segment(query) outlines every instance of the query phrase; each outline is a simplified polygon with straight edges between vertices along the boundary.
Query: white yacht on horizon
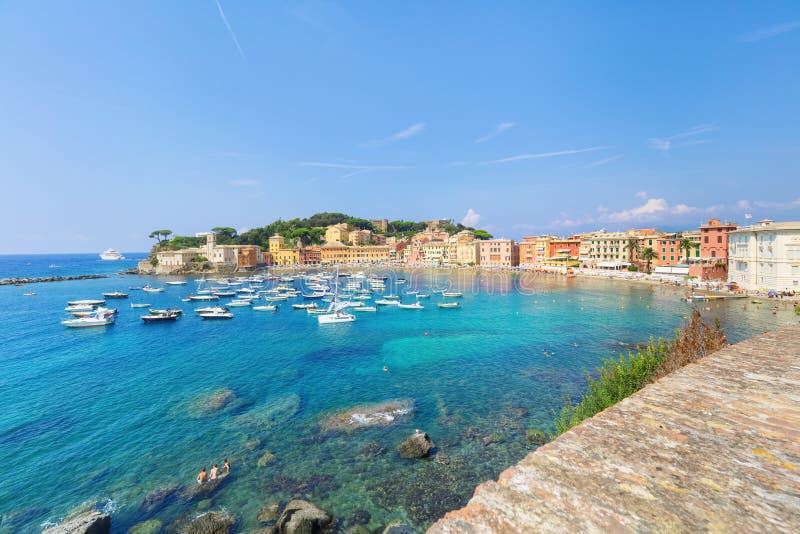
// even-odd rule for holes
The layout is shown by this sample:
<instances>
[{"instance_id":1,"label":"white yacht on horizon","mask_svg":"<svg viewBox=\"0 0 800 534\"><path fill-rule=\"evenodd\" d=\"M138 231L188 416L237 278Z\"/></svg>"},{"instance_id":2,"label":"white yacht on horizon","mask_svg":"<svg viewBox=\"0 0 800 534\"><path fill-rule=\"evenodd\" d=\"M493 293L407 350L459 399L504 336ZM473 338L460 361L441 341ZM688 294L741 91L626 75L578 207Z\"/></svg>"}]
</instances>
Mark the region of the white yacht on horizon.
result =
<instances>
[{"instance_id":1,"label":"white yacht on horizon","mask_svg":"<svg viewBox=\"0 0 800 534\"><path fill-rule=\"evenodd\" d=\"M114 261L115 260L123 260L126 258L120 253L112 248L110 248L103 252L99 255L102 260Z\"/></svg>"}]
</instances>

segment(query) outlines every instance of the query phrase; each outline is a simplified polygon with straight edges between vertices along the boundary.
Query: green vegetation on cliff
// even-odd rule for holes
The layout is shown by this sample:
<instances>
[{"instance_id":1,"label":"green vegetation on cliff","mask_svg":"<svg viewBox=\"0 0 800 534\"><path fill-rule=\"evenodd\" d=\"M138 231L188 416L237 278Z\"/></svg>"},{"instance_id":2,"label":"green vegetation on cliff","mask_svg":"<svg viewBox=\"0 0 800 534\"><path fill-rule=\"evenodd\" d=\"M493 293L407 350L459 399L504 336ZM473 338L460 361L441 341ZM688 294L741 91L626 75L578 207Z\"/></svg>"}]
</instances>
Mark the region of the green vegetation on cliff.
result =
<instances>
[{"instance_id":1,"label":"green vegetation on cliff","mask_svg":"<svg viewBox=\"0 0 800 534\"><path fill-rule=\"evenodd\" d=\"M566 403L554 421L557 435L561 434L580 423L631 395L646 385L680 368L720 349L727 341L718 324L711 325L703 321L698 311L694 310L687 326L676 331L675 339L668 341L664 339L651 340L648 346L617 358L607 358L597 372L597 379L587 376L588 389L576 404Z\"/></svg>"}]
</instances>

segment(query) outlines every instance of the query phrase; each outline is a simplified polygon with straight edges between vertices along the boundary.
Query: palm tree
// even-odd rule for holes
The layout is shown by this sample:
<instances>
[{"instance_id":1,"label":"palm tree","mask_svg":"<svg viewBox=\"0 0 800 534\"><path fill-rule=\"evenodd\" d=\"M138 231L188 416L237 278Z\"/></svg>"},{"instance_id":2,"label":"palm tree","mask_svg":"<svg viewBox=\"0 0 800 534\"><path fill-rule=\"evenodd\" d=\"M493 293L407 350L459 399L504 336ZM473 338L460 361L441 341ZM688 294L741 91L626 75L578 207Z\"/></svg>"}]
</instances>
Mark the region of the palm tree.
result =
<instances>
[{"instance_id":1,"label":"palm tree","mask_svg":"<svg viewBox=\"0 0 800 534\"><path fill-rule=\"evenodd\" d=\"M633 264L634 256L638 254L640 250L640 246L638 238L629 237L627 243L624 247L628 250L628 261Z\"/></svg>"},{"instance_id":2,"label":"palm tree","mask_svg":"<svg viewBox=\"0 0 800 534\"><path fill-rule=\"evenodd\" d=\"M646 247L641 253L640 258L646 261L646 271L650 274L651 261L657 257L656 253L652 247Z\"/></svg>"},{"instance_id":3,"label":"palm tree","mask_svg":"<svg viewBox=\"0 0 800 534\"><path fill-rule=\"evenodd\" d=\"M679 235L679 250L684 250L686 253L686 262L688 265L690 252L692 248L695 248L699 246L698 244L689 238Z\"/></svg>"}]
</instances>

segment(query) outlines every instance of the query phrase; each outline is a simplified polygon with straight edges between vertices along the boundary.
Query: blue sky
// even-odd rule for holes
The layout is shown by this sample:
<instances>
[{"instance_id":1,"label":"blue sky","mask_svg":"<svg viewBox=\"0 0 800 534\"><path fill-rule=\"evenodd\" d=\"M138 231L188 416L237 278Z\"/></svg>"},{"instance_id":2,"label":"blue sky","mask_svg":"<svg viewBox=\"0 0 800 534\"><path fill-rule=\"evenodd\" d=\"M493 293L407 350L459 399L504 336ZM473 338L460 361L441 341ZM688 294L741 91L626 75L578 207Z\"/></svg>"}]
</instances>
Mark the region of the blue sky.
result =
<instances>
[{"instance_id":1,"label":"blue sky","mask_svg":"<svg viewBox=\"0 0 800 534\"><path fill-rule=\"evenodd\" d=\"M453 218L506 237L649 226L671 229L694 227L710 216L744 222L746 217L800 220L800 4L796 2L551 2L246 2L198 0L181 2L0 1L0 135L1 223L12 230L0 244L0 253L147 250L150 230L163 227L185 235L220 225L247 228L320 211L341 211L368 218L411 219Z\"/></svg>"}]
</instances>

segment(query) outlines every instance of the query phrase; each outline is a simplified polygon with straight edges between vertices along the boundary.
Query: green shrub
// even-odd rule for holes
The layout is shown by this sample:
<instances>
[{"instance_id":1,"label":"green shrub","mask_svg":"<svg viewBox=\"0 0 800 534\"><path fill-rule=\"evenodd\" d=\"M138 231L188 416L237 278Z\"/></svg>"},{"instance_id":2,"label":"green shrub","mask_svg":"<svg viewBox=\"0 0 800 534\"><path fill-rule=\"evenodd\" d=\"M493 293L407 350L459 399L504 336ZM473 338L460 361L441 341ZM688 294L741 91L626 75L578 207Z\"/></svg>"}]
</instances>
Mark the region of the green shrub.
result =
<instances>
[{"instance_id":1,"label":"green shrub","mask_svg":"<svg viewBox=\"0 0 800 534\"><path fill-rule=\"evenodd\" d=\"M557 436L634 393L649 383L687 364L698 360L722 347L726 341L718 323L713 326L703 321L699 313L695 310L686 326L676 332L675 338L669 342L661 338L657 341L651 340L648 346L615 358L605 359L598 371L596 380L587 374L588 391L584 392L577 405L567 401L556 417L554 423Z\"/></svg>"},{"instance_id":2,"label":"green shrub","mask_svg":"<svg viewBox=\"0 0 800 534\"><path fill-rule=\"evenodd\" d=\"M636 265L632 264L627 267L628 272L629 271L632 272L636 272L638 271L638 267Z\"/></svg>"}]
</instances>

